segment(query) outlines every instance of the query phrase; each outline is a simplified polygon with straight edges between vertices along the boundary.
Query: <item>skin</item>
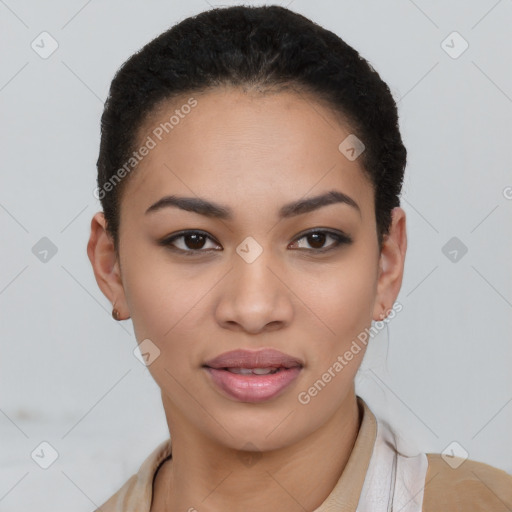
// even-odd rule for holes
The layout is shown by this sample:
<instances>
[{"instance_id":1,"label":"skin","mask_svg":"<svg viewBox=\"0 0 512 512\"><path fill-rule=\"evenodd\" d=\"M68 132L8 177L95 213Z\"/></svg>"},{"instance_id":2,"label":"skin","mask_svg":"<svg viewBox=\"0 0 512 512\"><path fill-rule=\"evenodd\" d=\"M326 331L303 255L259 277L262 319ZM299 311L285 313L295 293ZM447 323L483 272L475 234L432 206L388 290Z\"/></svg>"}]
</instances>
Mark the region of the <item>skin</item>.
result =
<instances>
[{"instance_id":1,"label":"skin","mask_svg":"<svg viewBox=\"0 0 512 512\"><path fill-rule=\"evenodd\" d=\"M272 510L295 511L313 510L321 504L332 490L345 467L356 438L361 421L353 382L365 351L361 350L306 406L296 396L306 390L349 348L353 340L393 305L401 287L407 243L405 211L395 207L391 229L379 254L371 183L364 177L359 158L351 162L337 148L351 130L313 97L291 91L264 95L231 88L218 88L194 96L199 104L139 163L122 195L118 260L101 211L92 218L88 254L100 289L119 311L122 320L131 316L138 343L148 337L162 352L148 369L159 386L173 446L173 458L162 466L155 479L152 512L187 510L217 511L249 509L255 512ZM298 378L278 397L256 404L228 399L213 384L201 364L223 352L238 348L256 349L269 346L302 359L305 364ZM145 215L146 208L167 194L197 196L232 208L234 220L221 220L170 207ZM361 211L339 202L281 221L277 212L283 204L337 189L357 202ZM173 243L183 250L220 250L188 257L159 244L159 240L185 229L203 230L211 237L198 242L185 237ZM161 105L139 131L141 142L189 98ZM328 235L323 242L301 234L313 228L341 231L352 237L352 243L339 245ZM248 235L255 239L264 252L249 264L235 250ZM253 443L260 459L247 466L240 457L247 442ZM323 254L313 251L323 247L334 247Z\"/></svg>"}]
</instances>

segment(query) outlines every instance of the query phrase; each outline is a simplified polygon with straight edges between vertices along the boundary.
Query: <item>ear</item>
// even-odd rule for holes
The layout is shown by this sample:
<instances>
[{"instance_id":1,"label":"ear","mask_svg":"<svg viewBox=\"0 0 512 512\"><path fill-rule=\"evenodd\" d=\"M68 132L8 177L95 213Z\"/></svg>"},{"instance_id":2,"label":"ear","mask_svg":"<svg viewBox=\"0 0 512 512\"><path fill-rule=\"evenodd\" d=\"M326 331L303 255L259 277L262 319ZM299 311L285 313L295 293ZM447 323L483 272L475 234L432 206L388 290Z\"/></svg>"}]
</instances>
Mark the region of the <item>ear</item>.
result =
<instances>
[{"instance_id":1,"label":"ear","mask_svg":"<svg viewBox=\"0 0 512 512\"><path fill-rule=\"evenodd\" d=\"M397 297L401 287L404 269L405 258L407 247L406 222L406 215L404 210L399 207L395 207L392 211L392 223L389 234L384 236L382 249L379 261L379 274L377 286L377 292L373 315L373 319L376 321L382 320L381 313L387 314L392 307Z\"/></svg>"},{"instance_id":2,"label":"ear","mask_svg":"<svg viewBox=\"0 0 512 512\"><path fill-rule=\"evenodd\" d=\"M91 231L89 240L87 246L87 254L92 265L97 284L103 293L111 303L115 303L115 307L119 311L121 319L129 314L126 302L122 281L119 262L117 258L113 241L111 237L106 230L106 222L103 212L97 212L93 217L91 223Z\"/></svg>"}]
</instances>

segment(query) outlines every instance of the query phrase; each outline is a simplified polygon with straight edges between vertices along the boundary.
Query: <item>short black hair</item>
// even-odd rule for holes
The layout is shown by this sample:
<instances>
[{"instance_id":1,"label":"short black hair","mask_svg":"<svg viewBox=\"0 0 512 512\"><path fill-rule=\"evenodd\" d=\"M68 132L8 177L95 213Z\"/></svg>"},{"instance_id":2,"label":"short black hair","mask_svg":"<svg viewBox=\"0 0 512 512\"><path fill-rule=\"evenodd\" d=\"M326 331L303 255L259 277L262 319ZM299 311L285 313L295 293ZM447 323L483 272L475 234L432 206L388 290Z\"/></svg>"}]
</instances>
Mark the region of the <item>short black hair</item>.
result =
<instances>
[{"instance_id":1,"label":"short black hair","mask_svg":"<svg viewBox=\"0 0 512 512\"><path fill-rule=\"evenodd\" d=\"M109 234L118 250L119 214L122 192L129 176L119 172L130 158L137 144L138 131L159 103L188 94L206 92L212 88L229 85L264 92L288 89L313 94L318 101L328 105L364 144L365 148L359 157L365 174L373 186L378 243L381 250L384 235L389 233L392 209L399 205L407 154L399 131L397 107L389 88L369 62L337 35L303 16L286 8L274 5L253 7L240 5L208 10L179 22L145 45L120 67L113 78L101 119L101 138L97 169L97 184Z\"/></svg>"}]
</instances>

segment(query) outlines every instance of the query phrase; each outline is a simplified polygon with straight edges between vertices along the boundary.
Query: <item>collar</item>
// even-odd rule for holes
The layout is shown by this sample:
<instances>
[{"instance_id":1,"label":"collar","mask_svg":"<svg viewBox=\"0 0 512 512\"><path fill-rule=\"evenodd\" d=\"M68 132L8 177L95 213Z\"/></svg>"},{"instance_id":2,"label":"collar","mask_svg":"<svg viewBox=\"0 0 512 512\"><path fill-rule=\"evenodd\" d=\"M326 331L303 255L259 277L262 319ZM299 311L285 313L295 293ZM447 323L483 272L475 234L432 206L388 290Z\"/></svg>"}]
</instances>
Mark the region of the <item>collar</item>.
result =
<instances>
[{"instance_id":1,"label":"collar","mask_svg":"<svg viewBox=\"0 0 512 512\"><path fill-rule=\"evenodd\" d=\"M372 454L377 433L377 422L374 415L362 398L357 397L357 401L362 417L361 423L356 440L346 465L339 479L331 492L320 506L312 512L330 512L334 511L345 512L355 512L357 508Z\"/></svg>"}]
</instances>

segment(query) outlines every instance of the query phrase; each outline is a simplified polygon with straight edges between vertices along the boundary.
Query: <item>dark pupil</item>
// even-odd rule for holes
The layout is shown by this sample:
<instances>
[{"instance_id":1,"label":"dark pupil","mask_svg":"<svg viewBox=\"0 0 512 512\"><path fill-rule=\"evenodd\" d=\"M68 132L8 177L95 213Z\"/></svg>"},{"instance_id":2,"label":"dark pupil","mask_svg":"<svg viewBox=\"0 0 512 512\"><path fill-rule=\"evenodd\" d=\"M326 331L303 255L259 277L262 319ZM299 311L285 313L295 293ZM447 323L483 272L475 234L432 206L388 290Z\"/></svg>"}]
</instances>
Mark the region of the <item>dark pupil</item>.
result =
<instances>
[{"instance_id":1,"label":"dark pupil","mask_svg":"<svg viewBox=\"0 0 512 512\"><path fill-rule=\"evenodd\" d=\"M308 235L308 243L314 248L320 248L324 245L325 241L326 234L324 233L313 233ZM315 246L315 243L317 243L318 247Z\"/></svg>"},{"instance_id":2,"label":"dark pupil","mask_svg":"<svg viewBox=\"0 0 512 512\"><path fill-rule=\"evenodd\" d=\"M188 248L193 249L201 249L204 244L204 242L205 236L200 234L187 234L189 235L185 235L186 244ZM189 241L192 240L192 242Z\"/></svg>"}]
</instances>

